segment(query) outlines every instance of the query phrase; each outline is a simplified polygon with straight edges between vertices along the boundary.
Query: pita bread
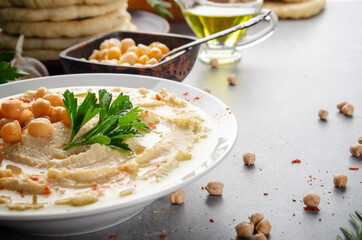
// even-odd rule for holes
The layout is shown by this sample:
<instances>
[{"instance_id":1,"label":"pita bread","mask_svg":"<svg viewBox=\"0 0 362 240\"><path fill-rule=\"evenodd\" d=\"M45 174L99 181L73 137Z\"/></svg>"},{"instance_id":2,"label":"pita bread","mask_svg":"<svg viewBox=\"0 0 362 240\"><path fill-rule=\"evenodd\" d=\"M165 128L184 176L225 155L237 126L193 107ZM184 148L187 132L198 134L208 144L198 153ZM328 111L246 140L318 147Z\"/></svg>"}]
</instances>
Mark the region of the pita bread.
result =
<instances>
[{"instance_id":1,"label":"pita bread","mask_svg":"<svg viewBox=\"0 0 362 240\"><path fill-rule=\"evenodd\" d=\"M63 50L41 49L24 49L23 52L23 56L32 57L42 61L53 60L58 60L59 58L59 53ZM130 25L125 24L118 26L117 32L118 31L125 31L130 29L125 29L130 27L128 26Z\"/></svg>"},{"instance_id":2,"label":"pita bread","mask_svg":"<svg viewBox=\"0 0 362 240\"><path fill-rule=\"evenodd\" d=\"M65 7L75 5L99 5L116 1L117 0L0 0L0 7L16 7L37 8L52 8Z\"/></svg>"},{"instance_id":3,"label":"pita bread","mask_svg":"<svg viewBox=\"0 0 362 240\"><path fill-rule=\"evenodd\" d=\"M18 21L22 22L24 21L28 22L35 21L64 21L68 20L81 19L85 18L98 16L106 14L114 11L117 9L127 9L127 0L118 0L113 2L112 2L101 5L78 5L66 7L56 8L28 9L30 8L19 8L15 7L3 8L0 9L0 21Z\"/></svg>"},{"instance_id":4,"label":"pita bread","mask_svg":"<svg viewBox=\"0 0 362 240\"><path fill-rule=\"evenodd\" d=\"M71 38L85 36L94 35L100 32L103 32L114 28L125 18L129 20L132 19L130 15L126 10L122 9L123 10L118 10L111 13L92 18L82 20L78 20L55 22L0 22L0 27L6 32L13 35L18 34L22 34L26 37L37 37L50 38L67 37Z\"/></svg>"},{"instance_id":5,"label":"pita bread","mask_svg":"<svg viewBox=\"0 0 362 240\"><path fill-rule=\"evenodd\" d=\"M120 22L118 26L113 29L98 33L94 35L90 36L79 37L71 38L25 38L23 45L23 49L26 50L41 49L62 50L86 40L93 37L115 31L136 31L136 26L132 24L129 20L125 18L124 21ZM10 35L6 33L0 33L0 41L3 47L9 49L15 49L18 36L14 35Z\"/></svg>"},{"instance_id":6,"label":"pita bread","mask_svg":"<svg viewBox=\"0 0 362 240\"><path fill-rule=\"evenodd\" d=\"M316 15L322 11L325 5L326 1L327 0L307 0L307 1L292 3L288 3L273 1L265 1L262 8L266 8L270 9L275 12L276 15L281 19L297 19L308 18L313 16Z\"/></svg>"}]
</instances>

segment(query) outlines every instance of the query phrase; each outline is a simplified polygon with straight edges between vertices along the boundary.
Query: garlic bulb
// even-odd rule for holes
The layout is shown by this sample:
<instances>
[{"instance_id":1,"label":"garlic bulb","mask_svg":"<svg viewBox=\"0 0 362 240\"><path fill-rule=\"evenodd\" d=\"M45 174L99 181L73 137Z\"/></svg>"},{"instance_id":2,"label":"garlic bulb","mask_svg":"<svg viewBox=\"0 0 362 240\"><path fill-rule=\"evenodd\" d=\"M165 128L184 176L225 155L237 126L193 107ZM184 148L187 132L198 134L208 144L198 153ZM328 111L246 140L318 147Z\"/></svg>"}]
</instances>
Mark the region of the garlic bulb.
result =
<instances>
[{"instance_id":1,"label":"garlic bulb","mask_svg":"<svg viewBox=\"0 0 362 240\"><path fill-rule=\"evenodd\" d=\"M22 79L29 78L33 78L37 77L48 76L49 74L47 68L38 60L34 58L28 57L23 57L22 54L23 51L22 48L24 40L24 36L20 35L16 46L14 59L11 61L12 66L17 67L18 69L28 73L28 74L30 74Z\"/></svg>"}]
</instances>

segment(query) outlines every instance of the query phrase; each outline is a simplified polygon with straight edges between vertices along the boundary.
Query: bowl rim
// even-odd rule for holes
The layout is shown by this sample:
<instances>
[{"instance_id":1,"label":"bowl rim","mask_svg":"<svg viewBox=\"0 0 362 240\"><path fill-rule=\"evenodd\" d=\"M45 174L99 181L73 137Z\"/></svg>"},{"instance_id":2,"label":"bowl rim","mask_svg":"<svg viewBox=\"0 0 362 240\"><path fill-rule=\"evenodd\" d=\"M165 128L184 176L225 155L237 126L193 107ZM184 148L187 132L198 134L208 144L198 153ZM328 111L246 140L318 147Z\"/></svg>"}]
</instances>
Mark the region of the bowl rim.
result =
<instances>
[{"instance_id":1,"label":"bowl rim","mask_svg":"<svg viewBox=\"0 0 362 240\"><path fill-rule=\"evenodd\" d=\"M182 181L174 182L169 186L147 195L142 198L137 198L132 201L128 201L121 203L115 203L105 206L100 206L89 209L83 209L78 211L66 212L29 214L11 214L0 212L0 221L5 221L53 220L72 219L81 217L92 216L99 214L120 210L140 205L154 200L193 182L200 178L220 164L232 150L236 143L238 132L238 127L236 118L234 114L231 112L226 116L229 117L232 124L231 128L232 128L230 143L216 160L196 174ZM89 74L73 74L61 75L37 78L19 81L6 84L0 86L0 90L5 89L4 95L8 96L6 93L6 88L13 88L20 84L25 83L31 86L33 82L39 82L39 84L50 82L48 84L55 86L48 88L87 87L86 85L81 85L73 84L72 86L66 85L62 85L62 87L57 87L61 82L62 79L71 79L73 83L75 77L87 82L91 78L101 79L101 77L108 78L106 81L112 81L112 77L118 77L126 79L133 84L136 81L148 80L146 81L154 81L154 84L159 83L167 85L173 85L178 88L196 92L197 94L210 98L222 107L228 108L228 106L216 97L194 86L156 77L140 75L128 74L100 73L91 73ZM88 85L88 86L111 87L115 85L108 85L102 82L97 85ZM24 90L16 89L16 93ZM126 86L119 86L122 88L130 88ZM71 80L67 80L69 84Z\"/></svg>"},{"instance_id":2,"label":"bowl rim","mask_svg":"<svg viewBox=\"0 0 362 240\"><path fill-rule=\"evenodd\" d=\"M164 60L155 64L148 66L124 66L115 64L96 62L91 62L87 59L86 61L79 58L72 57L68 55L70 51L75 50L76 48L84 46L92 42L102 39L107 39L111 37L107 37L119 33L133 34L138 35L148 35L163 36L176 38L185 39L192 41L199 39L197 37L186 35L170 33L155 33L145 32L123 31L114 31L109 33L97 36L84 41L67 48L59 53L59 57L61 61L64 60L74 61L83 63L106 66L112 66L120 68L149 69L160 66L170 61L183 54L187 51L191 50L194 47L191 47L186 50L180 52L175 54ZM201 45L193 46L199 48Z\"/></svg>"}]
</instances>

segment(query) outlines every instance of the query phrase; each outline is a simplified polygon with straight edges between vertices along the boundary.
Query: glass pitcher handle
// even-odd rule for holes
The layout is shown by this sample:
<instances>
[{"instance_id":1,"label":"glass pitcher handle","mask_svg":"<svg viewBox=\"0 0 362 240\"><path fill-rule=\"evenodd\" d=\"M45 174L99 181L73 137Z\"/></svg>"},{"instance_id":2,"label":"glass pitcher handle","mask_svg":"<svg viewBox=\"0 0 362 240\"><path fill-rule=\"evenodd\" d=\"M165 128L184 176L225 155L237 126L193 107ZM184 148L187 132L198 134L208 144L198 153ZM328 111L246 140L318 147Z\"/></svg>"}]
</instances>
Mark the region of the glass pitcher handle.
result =
<instances>
[{"instance_id":1,"label":"glass pitcher handle","mask_svg":"<svg viewBox=\"0 0 362 240\"><path fill-rule=\"evenodd\" d=\"M277 27L278 19L277 15L273 12L271 12L271 13L267 18L263 20L263 22L267 22L267 25L265 26L257 32L252 34L253 35L248 35L249 30L242 40L237 44L237 48L238 50L250 47L251 46L255 45L263 41L272 35ZM270 10L266 9L262 9L260 13L264 13Z\"/></svg>"}]
</instances>

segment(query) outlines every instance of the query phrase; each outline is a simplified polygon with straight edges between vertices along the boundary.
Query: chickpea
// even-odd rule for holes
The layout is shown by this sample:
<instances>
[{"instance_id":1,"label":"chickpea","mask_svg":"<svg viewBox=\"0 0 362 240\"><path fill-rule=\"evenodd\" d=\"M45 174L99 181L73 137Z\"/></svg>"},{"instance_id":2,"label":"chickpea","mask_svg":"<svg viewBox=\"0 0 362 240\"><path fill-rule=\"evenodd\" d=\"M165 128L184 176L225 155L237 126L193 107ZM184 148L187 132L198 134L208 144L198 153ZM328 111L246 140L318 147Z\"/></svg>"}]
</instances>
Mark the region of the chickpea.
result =
<instances>
[{"instance_id":1,"label":"chickpea","mask_svg":"<svg viewBox=\"0 0 362 240\"><path fill-rule=\"evenodd\" d=\"M256 231L260 232L266 235L268 235L269 234L271 230L271 226L270 222L266 219L265 218L259 222L256 227L255 226Z\"/></svg>"},{"instance_id":2,"label":"chickpea","mask_svg":"<svg viewBox=\"0 0 362 240\"><path fill-rule=\"evenodd\" d=\"M310 193L305 194L303 198L303 201L306 206L311 207L318 207L320 203L320 196L317 194L313 192L308 192Z\"/></svg>"},{"instance_id":3,"label":"chickpea","mask_svg":"<svg viewBox=\"0 0 362 240\"><path fill-rule=\"evenodd\" d=\"M263 213L259 212L257 213L255 213L250 216L249 215L250 222L251 222L256 226L260 221L264 219L264 217Z\"/></svg>"},{"instance_id":4,"label":"chickpea","mask_svg":"<svg viewBox=\"0 0 362 240\"><path fill-rule=\"evenodd\" d=\"M129 38L124 38L126 39L121 40L120 45L121 43L121 49L122 53L126 52L128 48L129 48L136 45L133 39Z\"/></svg>"},{"instance_id":5,"label":"chickpea","mask_svg":"<svg viewBox=\"0 0 362 240\"><path fill-rule=\"evenodd\" d=\"M150 58L146 55L142 55L137 61L139 63L143 65L147 64L146 63L149 59Z\"/></svg>"},{"instance_id":6,"label":"chickpea","mask_svg":"<svg viewBox=\"0 0 362 240\"><path fill-rule=\"evenodd\" d=\"M354 144L356 145L352 145L350 148L350 151L353 156L356 157L360 157L362 154L362 144Z\"/></svg>"},{"instance_id":7,"label":"chickpea","mask_svg":"<svg viewBox=\"0 0 362 240\"><path fill-rule=\"evenodd\" d=\"M126 50L126 53L130 52L134 52L137 56L138 57L139 56L139 52L137 47L135 46L133 46L129 48Z\"/></svg>"},{"instance_id":8,"label":"chickpea","mask_svg":"<svg viewBox=\"0 0 362 240\"><path fill-rule=\"evenodd\" d=\"M228 75L227 80L230 86L231 85L233 86L236 85L237 81L236 74L234 73L232 73Z\"/></svg>"},{"instance_id":9,"label":"chickpea","mask_svg":"<svg viewBox=\"0 0 362 240\"><path fill-rule=\"evenodd\" d=\"M341 188L341 187L345 187L348 180L348 177L346 175L342 174L336 174L334 177L333 181L335 186Z\"/></svg>"},{"instance_id":10,"label":"chickpea","mask_svg":"<svg viewBox=\"0 0 362 240\"><path fill-rule=\"evenodd\" d=\"M150 49L150 47L142 44L138 44L137 48L138 50L138 52L140 56L145 55L147 55Z\"/></svg>"},{"instance_id":11,"label":"chickpea","mask_svg":"<svg viewBox=\"0 0 362 240\"><path fill-rule=\"evenodd\" d=\"M0 119L0 131L1 129L4 125L13 121L12 119L5 118L1 118L3 119Z\"/></svg>"},{"instance_id":12,"label":"chickpea","mask_svg":"<svg viewBox=\"0 0 362 240\"><path fill-rule=\"evenodd\" d=\"M150 48L156 47L157 43L160 43L158 42L153 42L150 44L149 45Z\"/></svg>"},{"instance_id":13,"label":"chickpea","mask_svg":"<svg viewBox=\"0 0 362 240\"><path fill-rule=\"evenodd\" d=\"M44 87L40 87L37 91L35 95L36 98L41 98L45 96L46 94L51 93L48 89Z\"/></svg>"},{"instance_id":14,"label":"chickpea","mask_svg":"<svg viewBox=\"0 0 362 240\"><path fill-rule=\"evenodd\" d=\"M176 191L171 193L169 197L170 202L173 204L182 204L184 202L185 198L185 193L183 189L180 189Z\"/></svg>"},{"instance_id":15,"label":"chickpea","mask_svg":"<svg viewBox=\"0 0 362 240\"><path fill-rule=\"evenodd\" d=\"M32 119L34 118L34 116L32 112L33 111L28 110L30 109L26 109L22 111L19 117L19 121L22 126L23 126Z\"/></svg>"},{"instance_id":16,"label":"chickpea","mask_svg":"<svg viewBox=\"0 0 362 240\"><path fill-rule=\"evenodd\" d=\"M254 224L249 222L241 222L236 226L236 230L238 237L249 237L253 234L254 230Z\"/></svg>"},{"instance_id":17,"label":"chickpea","mask_svg":"<svg viewBox=\"0 0 362 240\"><path fill-rule=\"evenodd\" d=\"M109 49L110 48L109 44L110 46L110 41L108 40L103 41L100 45L100 50Z\"/></svg>"},{"instance_id":18,"label":"chickpea","mask_svg":"<svg viewBox=\"0 0 362 240\"><path fill-rule=\"evenodd\" d=\"M138 56L137 57L136 53L132 52L128 52L124 54L121 58L122 63L127 63L131 65L133 65L137 62Z\"/></svg>"},{"instance_id":19,"label":"chickpea","mask_svg":"<svg viewBox=\"0 0 362 240\"><path fill-rule=\"evenodd\" d=\"M152 47L148 53L147 55L151 58L160 59L162 56L163 55L161 50L160 49L156 47Z\"/></svg>"},{"instance_id":20,"label":"chickpea","mask_svg":"<svg viewBox=\"0 0 362 240\"><path fill-rule=\"evenodd\" d=\"M51 105L50 101L46 100L42 98L37 98L32 105L32 111L34 115L35 118L47 115L49 113L51 106ZM46 96L48 96L47 94Z\"/></svg>"},{"instance_id":21,"label":"chickpea","mask_svg":"<svg viewBox=\"0 0 362 240\"><path fill-rule=\"evenodd\" d=\"M1 105L3 117L11 119L16 120L18 119L20 114L26 107L26 106L24 103L17 99L9 99L2 103L2 105Z\"/></svg>"},{"instance_id":22,"label":"chickpea","mask_svg":"<svg viewBox=\"0 0 362 240\"><path fill-rule=\"evenodd\" d=\"M253 238L253 240L267 240L266 236L262 233L260 232L256 234L255 234Z\"/></svg>"},{"instance_id":23,"label":"chickpea","mask_svg":"<svg viewBox=\"0 0 362 240\"><path fill-rule=\"evenodd\" d=\"M161 50L162 54L163 56L163 54L167 54L170 50L169 49L165 44L158 42L157 41L156 46L157 48Z\"/></svg>"},{"instance_id":24,"label":"chickpea","mask_svg":"<svg viewBox=\"0 0 362 240\"><path fill-rule=\"evenodd\" d=\"M361 144L362 144L362 136L358 138L358 143Z\"/></svg>"},{"instance_id":25,"label":"chickpea","mask_svg":"<svg viewBox=\"0 0 362 240\"><path fill-rule=\"evenodd\" d=\"M98 50L94 50L90 57L89 56L89 60L95 60L100 58L100 51Z\"/></svg>"},{"instance_id":26,"label":"chickpea","mask_svg":"<svg viewBox=\"0 0 362 240\"><path fill-rule=\"evenodd\" d=\"M344 106L349 103L345 101L340 102L337 106L337 107L341 112L343 107Z\"/></svg>"},{"instance_id":27,"label":"chickpea","mask_svg":"<svg viewBox=\"0 0 362 240\"><path fill-rule=\"evenodd\" d=\"M354 112L354 106L350 104L347 104L343 106L341 111L347 116L352 116Z\"/></svg>"},{"instance_id":28,"label":"chickpea","mask_svg":"<svg viewBox=\"0 0 362 240\"><path fill-rule=\"evenodd\" d=\"M110 48L108 53L107 55L107 59L119 59L121 56L121 52L119 48L120 47L115 46Z\"/></svg>"},{"instance_id":29,"label":"chickpea","mask_svg":"<svg viewBox=\"0 0 362 240\"><path fill-rule=\"evenodd\" d=\"M51 106L55 106L53 107L60 106L64 106L63 100L60 94L46 94L43 98L48 101L50 102Z\"/></svg>"},{"instance_id":30,"label":"chickpea","mask_svg":"<svg viewBox=\"0 0 362 240\"><path fill-rule=\"evenodd\" d=\"M210 64L212 68L217 68L218 66L218 59L214 58L212 58L209 63Z\"/></svg>"},{"instance_id":31,"label":"chickpea","mask_svg":"<svg viewBox=\"0 0 362 240\"><path fill-rule=\"evenodd\" d=\"M243 160L245 164L245 165L249 165L249 166L254 164L256 160L255 157L255 153L251 152L247 152L243 154Z\"/></svg>"},{"instance_id":32,"label":"chickpea","mask_svg":"<svg viewBox=\"0 0 362 240\"><path fill-rule=\"evenodd\" d=\"M221 182L209 182L205 188L211 196L212 195L222 195L224 186L225 185Z\"/></svg>"},{"instance_id":33,"label":"chickpea","mask_svg":"<svg viewBox=\"0 0 362 240\"><path fill-rule=\"evenodd\" d=\"M20 124L16 119L15 121L5 124L1 129L0 134L2 138L5 143L14 143L20 141L21 137L21 128Z\"/></svg>"},{"instance_id":34,"label":"chickpea","mask_svg":"<svg viewBox=\"0 0 362 240\"><path fill-rule=\"evenodd\" d=\"M146 63L146 65L153 65L158 63L158 60L154 58L149 59Z\"/></svg>"},{"instance_id":35,"label":"chickpea","mask_svg":"<svg viewBox=\"0 0 362 240\"><path fill-rule=\"evenodd\" d=\"M63 119L63 115L65 111L66 114L66 111L64 107L58 106L56 107L54 107L50 112L50 118L52 123L62 121Z\"/></svg>"},{"instance_id":36,"label":"chickpea","mask_svg":"<svg viewBox=\"0 0 362 240\"><path fill-rule=\"evenodd\" d=\"M71 127L71 125L69 117L65 108L62 113L62 120L65 126L70 127Z\"/></svg>"},{"instance_id":37,"label":"chickpea","mask_svg":"<svg viewBox=\"0 0 362 240\"><path fill-rule=\"evenodd\" d=\"M51 123L47 118L36 118L29 122L28 127L28 132L31 136L38 137L48 137L52 134L54 130L54 126Z\"/></svg>"},{"instance_id":38,"label":"chickpea","mask_svg":"<svg viewBox=\"0 0 362 240\"><path fill-rule=\"evenodd\" d=\"M121 44L120 41L116 38L113 38L109 39L109 46L112 47L116 46L116 47L120 48Z\"/></svg>"},{"instance_id":39,"label":"chickpea","mask_svg":"<svg viewBox=\"0 0 362 240\"><path fill-rule=\"evenodd\" d=\"M102 49L99 54L99 59L106 59L108 55L109 51L109 50L107 47L106 49Z\"/></svg>"},{"instance_id":40,"label":"chickpea","mask_svg":"<svg viewBox=\"0 0 362 240\"><path fill-rule=\"evenodd\" d=\"M319 109L318 115L321 120L326 120L328 116L329 112L327 110L323 109L321 109L320 111Z\"/></svg>"}]
</instances>

